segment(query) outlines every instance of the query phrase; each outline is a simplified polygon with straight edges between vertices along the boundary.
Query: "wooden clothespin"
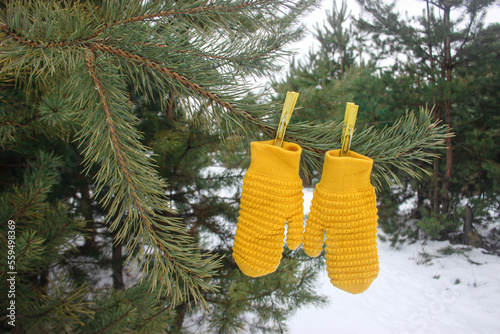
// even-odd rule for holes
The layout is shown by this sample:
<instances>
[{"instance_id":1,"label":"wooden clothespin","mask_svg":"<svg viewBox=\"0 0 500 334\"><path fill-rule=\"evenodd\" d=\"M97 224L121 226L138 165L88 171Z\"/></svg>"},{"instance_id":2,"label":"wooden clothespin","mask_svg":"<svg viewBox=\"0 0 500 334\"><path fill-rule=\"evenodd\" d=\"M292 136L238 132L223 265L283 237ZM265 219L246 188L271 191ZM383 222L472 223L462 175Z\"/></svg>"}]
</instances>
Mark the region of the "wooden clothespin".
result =
<instances>
[{"instance_id":1,"label":"wooden clothespin","mask_svg":"<svg viewBox=\"0 0 500 334\"><path fill-rule=\"evenodd\" d=\"M350 149L355 125L359 106L347 101L344 123L344 126L342 131L341 144L341 149L340 156L348 156L348 152Z\"/></svg>"},{"instance_id":2,"label":"wooden clothespin","mask_svg":"<svg viewBox=\"0 0 500 334\"><path fill-rule=\"evenodd\" d=\"M282 145L286 130L288 124L292 114L299 95L299 93L289 91L287 93L282 112L274 144L276 146L281 147Z\"/></svg>"}]
</instances>

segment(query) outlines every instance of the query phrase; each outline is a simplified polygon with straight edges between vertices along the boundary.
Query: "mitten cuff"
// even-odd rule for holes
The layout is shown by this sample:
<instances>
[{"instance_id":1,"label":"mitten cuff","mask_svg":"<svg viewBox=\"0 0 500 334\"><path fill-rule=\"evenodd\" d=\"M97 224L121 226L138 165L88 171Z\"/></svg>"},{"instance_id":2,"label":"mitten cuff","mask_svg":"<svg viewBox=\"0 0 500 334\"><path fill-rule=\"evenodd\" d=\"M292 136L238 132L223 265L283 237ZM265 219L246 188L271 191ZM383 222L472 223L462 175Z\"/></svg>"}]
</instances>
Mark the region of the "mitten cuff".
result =
<instances>
[{"instance_id":1,"label":"mitten cuff","mask_svg":"<svg viewBox=\"0 0 500 334\"><path fill-rule=\"evenodd\" d=\"M371 187L370 176L373 164L373 160L369 158L351 151L348 152L348 156L342 157L340 155L340 150L331 150L326 153L321 181L320 185L322 189L338 193L341 192L353 192L366 190L367 188Z\"/></svg>"},{"instance_id":2,"label":"mitten cuff","mask_svg":"<svg viewBox=\"0 0 500 334\"><path fill-rule=\"evenodd\" d=\"M251 142L251 163L248 172L265 176L275 179L286 180L294 180L298 179L300 159L302 148L298 145L293 143L283 142L282 147L274 146L274 140L268 140L270 141Z\"/></svg>"}]
</instances>

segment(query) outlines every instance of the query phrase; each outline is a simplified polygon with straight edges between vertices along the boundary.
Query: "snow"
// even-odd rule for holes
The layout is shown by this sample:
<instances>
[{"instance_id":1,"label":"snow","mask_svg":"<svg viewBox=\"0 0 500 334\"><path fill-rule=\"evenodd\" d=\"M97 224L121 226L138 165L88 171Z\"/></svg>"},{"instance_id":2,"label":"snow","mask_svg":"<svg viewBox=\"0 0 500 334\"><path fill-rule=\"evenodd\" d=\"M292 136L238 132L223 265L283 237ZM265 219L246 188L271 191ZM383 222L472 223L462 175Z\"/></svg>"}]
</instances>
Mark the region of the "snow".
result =
<instances>
[{"instance_id":1,"label":"snow","mask_svg":"<svg viewBox=\"0 0 500 334\"><path fill-rule=\"evenodd\" d=\"M378 244L380 274L367 291L359 295L353 295L336 288L330 282L326 272L322 272L318 285L318 293L328 296L331 303L325 308L306 307L300 310L287 321L290 334L421 334L449 334L500 334L500 257L483 253L481 249L469 249L463 246L452 245L448 242L420 241L413 244L400 244L395 248L390 246L390 241L382 242L379 237ZM308 215L313 195L313 188L304 188L304 212ZM226 174L227 170L222 167L209 167L202 172L205 177ZM226 197L233 196L235 191L241 191L241 183L233 189L222 189L215 191L216 195ZM443 255L443 250L455 249L455 254ZM237 170L228 174L240 174L242 170Z\"/></svg>"},{"instance_id":2,"label":"snow","mask_svg":"<svg viewBox=\"0 0 500 334\"><path fill-rule=\"evenodd\" d=\"M378 243L380 274L367 291L359 295L352 295L334 287L329 281L325 270L320 277L319 292L329 297L330 305L323 309L309 307L299 310L288 322L289 334L313 333L318 334L336 333L341 334L362 333L379 334L420 334L447 333L488 334L500 333L500 257L492 255L484 254L481 249L466 249L446 242L422 241L412 244L403 244L394 249L388 242L382 242L379 238ZM304 189L304 209L308 214L313 189ZM459 250L454 254L442 255L443 250L452 247Z\"/></svg>"}]
</instances>

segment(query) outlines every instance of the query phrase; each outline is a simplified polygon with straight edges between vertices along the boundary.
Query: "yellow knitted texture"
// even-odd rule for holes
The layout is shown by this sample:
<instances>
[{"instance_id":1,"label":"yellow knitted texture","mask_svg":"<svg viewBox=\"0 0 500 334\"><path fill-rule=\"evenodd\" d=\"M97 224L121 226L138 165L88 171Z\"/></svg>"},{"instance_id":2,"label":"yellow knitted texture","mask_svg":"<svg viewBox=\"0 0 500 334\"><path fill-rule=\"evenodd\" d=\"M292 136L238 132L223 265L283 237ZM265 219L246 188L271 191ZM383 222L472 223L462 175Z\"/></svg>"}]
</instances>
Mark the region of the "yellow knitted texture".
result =
<instances>
[{"instance_id":1,"label":"yellow knitted texture","mask_svg":"<svg viewBox=\"0 0 500 334\"><path fill-rule=\"evenodd\" d=\"M326 230L326 258L327 270L332 284L337 287L348 292L355 294L364 292L378 275L379 267L376 238L377 228L377 214L375 190L370 183L370 176L373 160L351 151L348 157L339 157L340 150L327 152L321 181L317 186L313 196L311 211L308 218L304 236L304 250L309 256L316 257L322 252L324 238L324 234Z\"/></svg>"},{"instance_id":2,"label":"yellow knitted texture","mask_svg":"<svg viewBox=\"0 0 500 334\"><path fill-rule=\"evenodd\" d=\"M301 149L298 145L284 142L282 148L273 146L274 140L262 142L251 142L251 164L244 178L239 217L237 227L233 249L233 256L237 264L243 273L252 277L257 277L274 272L280 263L284 242L285 225L288 220L287 242L290 249L295 249L301 245L304 225L302 181L298 175Z\"/></svg>"}]
</instances>

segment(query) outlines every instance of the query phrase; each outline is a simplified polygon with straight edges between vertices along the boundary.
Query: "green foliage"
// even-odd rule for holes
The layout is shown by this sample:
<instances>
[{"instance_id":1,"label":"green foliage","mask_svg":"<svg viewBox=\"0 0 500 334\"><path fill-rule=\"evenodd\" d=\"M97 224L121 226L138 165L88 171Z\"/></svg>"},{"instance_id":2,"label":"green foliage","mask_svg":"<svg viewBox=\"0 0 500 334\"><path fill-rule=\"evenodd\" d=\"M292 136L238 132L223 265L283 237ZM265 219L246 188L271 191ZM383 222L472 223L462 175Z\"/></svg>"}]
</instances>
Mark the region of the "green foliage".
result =
<instances>
[{"instance_id":1,"label":"green foliage","mask_svg":"<svg viewBox=\"0 0 500 334\"><path fill-rule=\"evenodd\" d=\"M19 304L20 308L19 312L33 318L33 320L18 324L21 332L34 332L38 331L42 328L46 328L56 332L70 332L74 331L84 323L92 319L93 312L91 309L94 303L87 300L87 287L75 284L66 277L57 277L57 283L49 284L51 292L42 296L29 300L23 300L23 304ZM67 321L61 322L63 318Z\"/></svg>"},{"instance_id":2,"label":"green foliage","mask_svg":"<svg viewBox=\"0 0 500 334\"><path fill-rule=\"evenodd\" d=\"M328 25L317 26L315 36L320 40L321 48L315 52L311 51L304 63L292 63L289 74L282 82L272 82L279 98L284 98L287 90L294 90L300 92L298 107L287 130L288 138L304 147L304 164L311 170L321 171L322 163L322 154L327 150L339 148L346 102L352 101L361 106L351 149L359 153L373 158L375 162L372 178L378 188L382 187L382 181L391 184L401 182L396 170L411 177L418 177L429 173L425 167L436 155L435 150L443 147L444 140L451 135L447 127L434 120L428 108L420 107L417 115L402 108L398 101L396 109L385 101L392 96L387 89L385 81L397 81L387 74L379 78L372 67L358 67L354 61L354 56L345 56L350 52L363 52L356 45L356 39L348 39L346 31L353 31L353 26L343 28L348 22L347 9L344 2L339 10L334 2L333 12L327 14ZM374 121L383 123L385 127L373 126ZM343 61L342 67L338 61L341 57ZM313 136L314 143L307 136ZM304 130L299 133L296 129Z\"/></svg>"},{"instance_id":3,"label":"green foliage","mask_svg":"<svg viewBox=\"0 0 500 334\"><path fill-rule=\"evenodd\" d=\"M72 328L84 318L88 318L90 312L89 308L90 304L86 298L86 286L76 285L66 279L56 279L51 286L50 294L38 294L39 285L33 284L32 278L49 266L57 263L75 248L66 242L75 238L83 232L81 222L77 220L69 213L66 205L59 200L50 199L53 188L59 181L59 169L62 165L61 159L42 151L34 152L33 159L28 160L24 175L20 183L15 183L0 195L0 218L3 223L1 233L3 242L0 251L2 258L7 259L7 221L11 220L15 222L15 269L18 273L16 277L16 296L15 300L18 307L17 316L26 316L33 320L17 325L22 331L29 332L43 324L55 330ZM7 266L2 266L0 270L1 275L5 280L8 272L15 271ZM2 298L2 309L6 309L9 299ZM68 322L64 323L59 322L63 315ZM7 292L2 289L2 294L7 297ZM40 313L47 317L39 317Z\"/></svg>"},{"instance_id":4,"label":"green foliage","mask_svg":"<svg viewBox=\"0 0 500 334\"><path fill-rule=\"evenodd\" d=\"M148 293L147 288L145 285L123 290L115 291L111 293L104 291L96 295L94 300L95 304L92 320L81 323L77 330L83 333L95 333L101 331L107 333L122 333L126 332L145 333L156 333L164 331L172 326L173 321L172 308L165 308L163 301L157 300L154 294Z\"/></svg>"},{"instance_id":5,"label":"green foliage","mask_svg":"<svg viewBox=\"0 0 500 334\"><path fill-rule=\"evenodd\" d=\"M302 0L296 4L288 1L219 1L166 1L104 1L100 7L86 2L33 1L9 1L0 14L1 41L0 72L2 78L15 78L16 84L30 94L36 92L43 96L38 108L28 107L14 114L3 111L2 145L8 148L15 147L19 137L47 133L52 137L66 138L74 133L84 156L85 172L92 172L96 186L92 191L107 210L106 220L115 234L115 241L126 245L127 263L137 264L150 279L151 288L162 294L168 294L174 305L191 294L196 302L202 302L200 291L214 288L205 279L213 274L219 265L215 258L201 255L197 246L186 232L183 224L176 218L164 193L167 184L160 178L137 129L139 120L135 115L128 90L130 86L149 101L171 94L182 96L178 101L187 114L198 108L202 109L205 118L223 120L228 128L233 128L235 120L223 111L229 111L249 119L251 110L241 111L237 105L247 105L245 97L248 88L236 80L247 74L264 74L276 68L273 59L282 55L282 46L300 35L300 29L289 29L290 23L315 2ZM288 8L288 14L281 15L278 8ZM54 134L53 128L64 129Z\"/></svg>"},{"instance_id":6,"label":"green foliage","mask_svg":"<svg viewBox=\"0 0 500 334\"><path fill-rule=\"evenodd\" d=\"M458 225L452 221L448 220L446 214L438 214L426 212L422 207L421 212L423 218L418 221L417 225L425 234L430 236L435 239L441 239L443 232L447 230L456 231Z\"/></svg>"},{"instance_id":7,"label":"green foliage","mask_svg":"<svg viewBox=\"0 0 500 334\"><path fill-rule=\"evenodd\" d=\"M438 156L430 152L435 148L440 146L443 139L453 135L445 132L449 129L432 122L430 112L422 108L418 117L413 113L408 113L403 117L398 118L392 126L387 126L380 130L375 129L373 126L364 131L353 139L352 148L358 152L363 152L363 154L372 158L376 162L374 169L379 172L371 174L377 184L380 185L381 181L378 175L382 175L388 184L402 184L397 175L393 170L396 169L402 171L412 178L419 178L422 172L428 175L431 174L422 164L429 164L432 162L431 158ZM379 156L376 152L384 152Z\"/></svg>"},{"instance_id":8,"label":"green foliage","mask_svg":"<svg viewBox=\"0 0 500 334\"><path fill-rule=\"evenodd\" d=\"M180 332L186 311L196 306L205 312L209 305L206 298L224 284L214 276L223 256L229 257L238 200L195 194L215 191L241 179L241 172L225 183L214 177L210 183L203 180L201 170L212 162L210 155L231 147L241 149L241 135L252 133L253 139L263 132L274 133L273 126L260 119L275 105L257 105L248 85L241 84L245 75L263 76L278 68L275 60L284 55L283 45L302 36L302 27L295 22L315 1L120 1L10 1L0 6L0 189L1 240L6 244L6 221L16 220L17 285L17 330L24 332ZM302 303L299 295L293 298L294 306L278 313L266 328L282 326L288 313ZM226 243L222 251L204 238L213 231ZM283 287L303 289L312 301L318 298L311 290L283 281ZM236 162L245 158L244 151L226 160ZM5 320L6 300L2 300L0 318ZM221 137L233 138L219 146ZM4 321L1 329L12 330ZM5 279L6 268L2 267L0 272ZM174 178L169 184L163 177ZM230 224L223 223L226 215Z\"/></svg>"},{"instance_id":9,"label":"green foliage","mask_svg":"<svg viewBox=\"0 0 500 334\"><path fill-rule=\"evenodd\" d=\"M498 205L498 175L488 173L488 167L498 164L498 145L494 144L499 128L497 113L499 103L497 94L491 92L498 86L499 24L492 24L486 27L484 21L486 11L497 3L493 0L448 2L444 1L428 2L423 14L398 15L393 5L377 0L359 0L360 4L370 15L356 21L357 28L373 41L370 49L377 57L394 65L380 74L380 89L370 88L360 102L374 100L378 103L377 121L386 121L386 109L397 113L403 112L403 108L414 108L425 105L432 106L434 119L440 119L453 128L455 137L447 139L448 150L439 152L443 156L443 160L434 159L434 176L418 184L418 204L426 208L423 212L417 213L415 218L422 214L429 215L422 226L428 226L434 236L438 235L442 238L455 238L461 223L465 221L464 204L471 205L475 223L484 225L495 220L487 213L496 212ZM447 223L437 224L436 219ZM438 229L430 229L431 225Z\"/></svg>"},{"instance_id":10,"label":"green foliage","mask_svg":"<svg viewBox=\"0 0 500 334\"><path fill-rule=\"evenodd\" d=\"M471 251L473 249L470 247L456 247L449 245L439 250L438 251L438 252L445 256L447 256L455 254L464 254Z\"/></svg>"},{"instance_id":11,"label":"green foliage","mask_svg":"<svg viewBox=\"0 0 500 334\"><path fill-rule=\"evenodd\" d=\"M319 259L310 259L302 252L285 251L283 261L275 273L256 279L243 275L232 258L232 246L239 209L238 205L241 192L242 179L249 162L242 138L233 136L221 142L217 134L185 118L180 109L174 107L168 119L158 113L155 107L143 105L140 96L134 100L142 107L138 109L143 121L140 126L157 154L155 156L161 175L171 180L167 193L173 205L205 252L217 254L222 258L223 266L210 281L220 287L220 292L203 294L210 310L205 314L198 309L188 312L186 304L180 304L175 310L175 324L172 329L192 333L207 331L222 333L235 333L245 329L254 332L274 332L278 333L286 328L286 321L295 310L309 304L320 306L325 304L325 298L317 293L314 284L323 260ZM172 140L164 141L159 138L168 138Z\"/></svg>"},{"instance_id":12,"label":"green foliage","mask_svg":"<svg viewBox=\"0 0 500 334\"><path fill-rule=\"evenodd\" d=\"M213 302L209 320L211 329L219 333L234 333L236 328L243 328L253 333L270 332L281 333L287 329L285 319L302 305L310 304L319 307L324 306L327 301L326 297L317 295L315 283L319 269L324 268L324 260L308 258L303 251L290 252L285 250L283 261L274 273L255 279L250 278L244 275L232 264L233 269L229 271L222 271L223 283L222 288L223 294L219 294L209 297Z\"/></svg>"}]
</instances>

